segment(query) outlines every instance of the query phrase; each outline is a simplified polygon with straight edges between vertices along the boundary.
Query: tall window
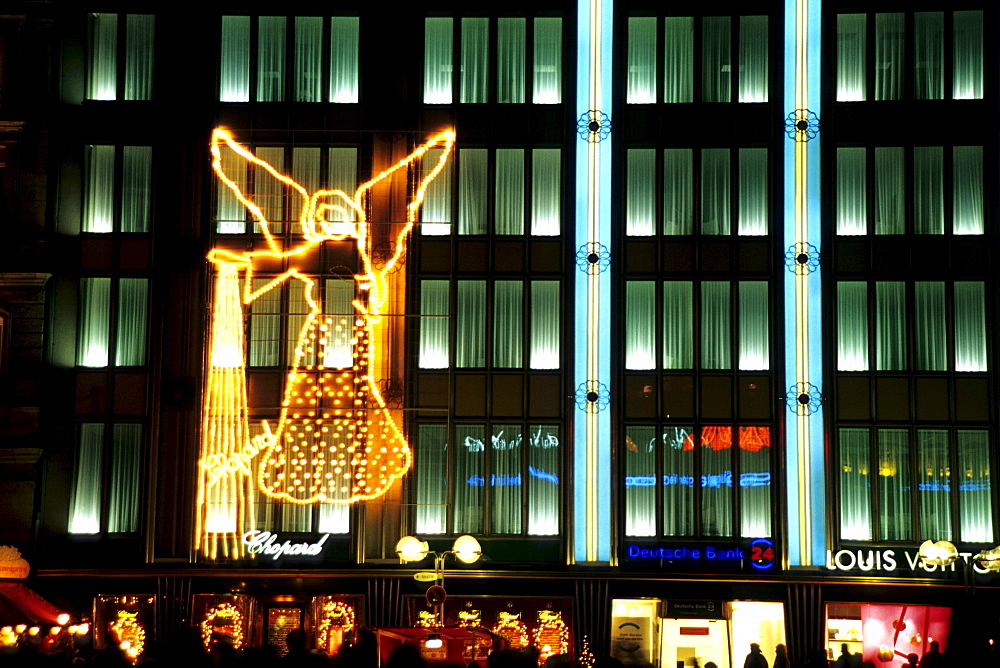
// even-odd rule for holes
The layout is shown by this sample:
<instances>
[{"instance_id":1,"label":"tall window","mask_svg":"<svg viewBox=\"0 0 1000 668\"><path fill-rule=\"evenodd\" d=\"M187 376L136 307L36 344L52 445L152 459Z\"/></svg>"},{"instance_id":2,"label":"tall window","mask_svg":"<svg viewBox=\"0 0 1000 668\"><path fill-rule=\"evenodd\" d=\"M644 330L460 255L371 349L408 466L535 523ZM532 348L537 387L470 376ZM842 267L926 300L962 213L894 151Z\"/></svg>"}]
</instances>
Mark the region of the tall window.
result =
<instances>
[{"instance_id":1,"label":"tall window","mask_svg":"<svg viewBox=\"0 0 1000 668\"><path fill-rule=\"evenodd\" d=\"M705 102L767 102L769 83L768 37L769 23L767 16L707 16L703 17L666 17L661 21L654 17L630 17L628 23L626 99L629 104L656 103L659 99L666 103ZM664 54L662 76L657 75L658 44L662 41ZM662 81L662 93L658 93L657 84ZM701 46L697 55L695 49L698 42ZM696 98L696 80L699 93Z\"/></svg>"},{"instance_id":2,"label":"tall window","mask_svg":"<svg viewBox=\"0 0 1000 668\"><path fill-rule=\"evenodd\" d=\"M417 427L414 468L416 493L416 532L423 534L463 534L550 536L558 535L560 530L560 481L562 477L561 463L566 454L562 448L558 425L493 423L486 424L422 424Z\"/></svg>"},{"instance_id":3,"label":"tall window","mask_svg":"<svg viewBox=\"0 0 1000 668\"><path fill-rule=\"evenodd\" d=\"M928 539L982 543L995 542L991 495L990 463L992 459L989 432L983 429L919 427L915 428L884 427L841 427L839 431L839 484L840 534L844 540L919 541Z\"/></svg>"},{"instance_id":4,"label":"tall window","mask_svg":"<svg viewBox=\"0 0 1000 668\"><path fill-rule=\"evenodd\" d=\"M424 104L479 103L491 102L512 103L557 104L562 101L562 19L557 17L537 17L530 19L518 17L490 18L475 18L427 17L424 26ZM491 55L491 44L496 44L495 55Z\"/></svg>"},{"instance_id":5,"label":"tall window","mask_svg":"<svg viewBox=\"0 0 1000 668\"><path fill-rule=\"evenodd\" d=\"M67 530L72 534L131 533L138 531L140 503L139 491L143 433L142 424L120 423L109 425L102 423L84 423L79 426Z\"/></svg>"},{"instance_id":6,"label":"tall window","mask_svg":"<svg viewBox=\"0 0 1000 668\"><path fill-rule=\"evenodd\" d=\"M148 146L133 146L89 145L85 147L83 218L81 228L82 232L107 233L115 231L133 233L145 233L150 231L151 174L152 170L152 148Z\"/></svg>"},{"instance_id":7,"label":"tall window","mask_svg":"<svg viewBox=\"0 0 1000 668\"><path fill-rule=\"evenodd\" d=\"M219 100L226 102L279 102L283 101L349 103L358 103L359 62L358 57L359 18L353 17L222 16Z\"/></svg>"},{"instance_id":8,"label":"tall window","mask_svg":"<svg viewBox=\"0 0 1000 668\"><path fill-rule=\"evenodd\" d=\"M155 20L153 15L133 14L93 13L89 15L89 59L86 98L92 100L152 100L152 88L154 53Z\"/></svg>"},{"instance_id":9,"label":"tall window","mask_svg":"<svg viewBox=\"0 0 1000 668\"><path fill-rule=\"evenodd\" d=\"M145 364L148 302L148 287L146 278L120 278L92 277L80 279L78 306L79 315L76 364L83 367L140 366Z\"/></svg>"},{"instance_id":10,"label":"tall window","mask_svg":"<svg viewBox=\"0 0 1000 668\"><path fill-rule=\"evenodd\" d=\"M627 152L626 176L627 180L625 222L627 236L654 236L659 232L665 235L720 235L761 236L769 233L770 196L768 190L769 161L767 148L706 148L702 149L668 148L661 151L648 148L629 148Z\"/></svg>"},{"instance_id":11,"label":"tall window","mask_svg":"<svg viewBox=\"0 0 1000 668\"><path fill-rule=\"evenodd\" d=\"M772 473L773 469L770 427L749 425L663 426L632 425L625 428L624 515L626 536L768 537L772 535Z\"/></svg>"}]
</instances>

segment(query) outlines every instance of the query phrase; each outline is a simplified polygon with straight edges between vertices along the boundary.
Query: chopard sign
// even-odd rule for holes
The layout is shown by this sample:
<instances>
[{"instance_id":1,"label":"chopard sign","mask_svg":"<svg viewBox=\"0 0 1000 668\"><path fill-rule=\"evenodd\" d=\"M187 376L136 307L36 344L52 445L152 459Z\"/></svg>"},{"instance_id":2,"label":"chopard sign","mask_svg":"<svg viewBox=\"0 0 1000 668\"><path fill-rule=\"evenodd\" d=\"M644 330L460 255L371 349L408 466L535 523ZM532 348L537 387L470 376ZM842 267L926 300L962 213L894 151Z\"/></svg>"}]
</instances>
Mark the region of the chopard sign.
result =
<instances>
[{"instance_id":1,"label":"chopard sign","mask_svg":"<svg viewBox=\"0 0 1000 668\"><path fill-rule=\"evenodd\" d=\"M289 541L279 542L277 535L267 531L251 530L242 535L242 539L249 553L255 555L259 554L271 556L275 561L284 556L319 556L322 552L325 543L330 534L324 534L314 543L293 543Z\"/></svg>"}]
</instances>

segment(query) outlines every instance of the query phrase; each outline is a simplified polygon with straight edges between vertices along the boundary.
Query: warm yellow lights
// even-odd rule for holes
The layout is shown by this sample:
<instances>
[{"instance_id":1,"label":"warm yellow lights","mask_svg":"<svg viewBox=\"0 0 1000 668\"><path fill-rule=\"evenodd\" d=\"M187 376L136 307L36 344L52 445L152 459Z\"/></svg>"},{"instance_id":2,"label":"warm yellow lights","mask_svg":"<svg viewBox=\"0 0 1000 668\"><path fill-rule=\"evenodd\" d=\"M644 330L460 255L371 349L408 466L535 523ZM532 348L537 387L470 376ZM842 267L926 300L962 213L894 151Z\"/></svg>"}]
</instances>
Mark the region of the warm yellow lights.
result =
<instances>
[{"instance_id":1,"label":"warm yellow lights","mask_svg":"<svg viewBox=\"0 0 1000 668\"><path fill-rule=\"evenodd\" d=\"M549 656L567 654L569 650L569 629L563 620L560 612L541 609L538 613L538 625L534 631L533 645L540 650L538 662L541 666Z\"/></svg>"},{"instance_id":2,"label":"warm yellow lights","mask_svg":"<svg viewBox=\"0 0 1000 668\"><path fill-rule=\"evenodd\" d=\"M240 649L243 644L243 615L232 603L224 602L207 611L201 623L202 638L206 647L210 647L213 643L222 640L230 641L234 649Z\"/></svg>"},{"instance_id":3,"label":"warm yellow lights","mask_svg":"<svg viewBox=\"0 0 1000 668\"><path fill-rule=\"evenodd\" d=\"M493 633L506 639L512 648L517 649L522 648L527 646L529 641L527 626L520 618L520 614L502 611L498 613L498 622L490 629Z\"/></svg>"},{"instance_id":4,"label":"warm yellow lights","mask_svg":"<svg viewBox=\"0 0 1000 668\"><path fill-rule=\"evenodd\" d=\"M412 536L403 536L397 543L395 550L401 560L405 562L410 562L419 561L425 558L429 552L429 547L427 541L421 541L417 538Z\"/></svg>"},{"instance_id":5,"label":"warm yellow lights","mask_svg":"<svg viewBox=\"0 0 1000 668\"><path fill-rule=\"evenodd\" d=\"M469 535L462 535L455 540L452 551L453 551L457 559L463 563L469 564L474 563L482 556L482 552L480 544L477 539Z\"/></svg>"},{"instance_id":6,"label":"warm yellow lights","mask_svg":"<svg viewBox=\"0 0 1000 668\"><path fill-rule=\"evenodd\" d=\"M128 659L134 664L144 649L145 631L141 623L137 621L138 613L118 610L116 619L109 625L109 629L115 641L123 651Z\"/></svg>"},{"instance_id":7,"label":"warm yellow lights","mask_svg":"<svg viewBox=\"0 0 1000 668\"><path fill-rule=\"evenodd\" d=\"M62 613L58 615L56 620L59 625L66 625L70 619L70 615L66 613Z\"/></svg>"},{"instance_id":8,"label":"warm yellow lights","mask_svg":"<svg viewBox=\"0 0 1000 668\"><path fill-rule=\"evenodd\" d=\"M216 271L209 358L203 410L196 548L214 560L221 543L223 555L240 553L239 531L252 521L252 484L265 496L297 504L326 503L344 504L379 498L410 468L412 454L400 425L378 389L386 354L386 328L382 321L391 300L389 277L402 260L427 189L449 160L455 140L453 131L442 132L417 148L413 153L358 187L352 195L340 190L308 190L238 144L229 132L219 127L211 136L212 165L219 179L249 211L263 234L266 248L241 252L217 247L207 255ZM244 307L286 282L295 281L308 311L297 318L301 323L286 377L279 418L274 422L262 421L262 433L250 439L244 352ZM316 284L303 270L314 251L327 242L351 243L357 254L359 270L355 275L354 318L337 321L323 315ZM432 148L441 152L435 164L425 168L406 207L406 222L399 225L387 251L376 256L368 215L370 193L375 186L415 164ZM274 178L301 204L298 227L303 237L299 243L284 249L261 208L225 170L225 165L252 164L258 178ZM341 338L349 335L353 353L346 367L328 367L327 346L334 342L330 332ZM287 268L280 274L255 287L254 274L279 266Z\"/></svg>"},{"instance_id":9,"label":"warm yellow lights","mask_svg":"<svg viewBox=\"0 0 1000 668\"><path fill-rule=\"evenodd\" d=\"M322 607L322 615L317 634L317 646L325 649L329 652L335 651L343 641L343 635L354 629L355 621L354 607L347 603L340 601L329 601ZM339 636L336 643L333 642L335 634Z\"/></svg>"}]
</instances>

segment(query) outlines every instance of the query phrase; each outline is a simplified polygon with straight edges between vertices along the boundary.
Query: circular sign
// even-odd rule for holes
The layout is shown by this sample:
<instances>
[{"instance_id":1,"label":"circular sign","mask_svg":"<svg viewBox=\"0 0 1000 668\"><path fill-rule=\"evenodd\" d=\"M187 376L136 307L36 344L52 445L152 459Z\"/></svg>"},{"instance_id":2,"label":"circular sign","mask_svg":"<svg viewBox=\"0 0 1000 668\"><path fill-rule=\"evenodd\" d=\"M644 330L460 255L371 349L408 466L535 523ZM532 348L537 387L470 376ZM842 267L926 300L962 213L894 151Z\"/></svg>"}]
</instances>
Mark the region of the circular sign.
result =
<instances>
[{"instance_id":1,"label":"circular sign","mask_svg":"<svg viewBox=\"0 0 1000 668\"><path fill-rule=\"evenodd\" d=\"M750 544L751 555L750 558L752 567L758 570L769 570L775 567L774 543L770 539L759 538L753 540Z\"/></svg>"},{"instance_id":2,"label":"circular sign","mask_svg":"<svg viewBox=\"0 0 1000 668\"><path fill-rule=\"evenodd\" d=\"M446 590L441 586L437 585L433 585L427 589L425 596L428 604L431 605L439 605L444 603L447 597Z\"/></svg>"}]
</instances>

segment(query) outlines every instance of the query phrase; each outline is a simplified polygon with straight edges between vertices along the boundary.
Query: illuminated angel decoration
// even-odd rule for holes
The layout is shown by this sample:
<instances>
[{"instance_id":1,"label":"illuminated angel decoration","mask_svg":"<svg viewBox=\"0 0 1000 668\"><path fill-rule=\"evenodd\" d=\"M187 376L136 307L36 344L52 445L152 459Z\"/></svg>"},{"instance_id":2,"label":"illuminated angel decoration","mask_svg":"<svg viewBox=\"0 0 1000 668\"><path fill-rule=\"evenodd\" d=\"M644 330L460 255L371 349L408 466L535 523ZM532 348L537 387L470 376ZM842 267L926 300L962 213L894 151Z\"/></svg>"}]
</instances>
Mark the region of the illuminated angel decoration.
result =
<instances>
[{"instance_id":1,"label":"illuminated angel decoration","mask_svg":"<svg viewBox=\"0 0 1000 668\"><path fill-rule=\"evenodd\" d=\"M412 456L405 436L379 390L377 373L386 335L383 319L392 296L388 276L402 261L409 233L416 223L426 190L448 162L456 137L450 130L436 135L398 163L359 186L352 195L340 190L310 191L237 143L228 130L215 129L211 140L212 167L219 179L249 211L264 237L264 248L246 251L216 248L207 256L215 271L208 379L204 396L197 546L215 559L220 536L224 554L238 554L241 548L237 532L247 525L253 510L249 484L268 497L298 504L323 503L348 504L381 496L409 469ZM247 402L244 345L244 307L290 281L299 281L307 308L285 379L280 413L276 421L262 421L260 434L250 438ZM358 256L352 315L336 320L324 316L315 283L303 270L311 253L327 242L352 242ZM430 149L439 149L436 164L425 166L406 208L406 221L398 226L388 257L373 258L373 230L366 214L372 189L398 173L405 175ZM276 179L301 205L298 223L303 238L295 244L283 248L261 206L226 171L223 151L231 151L240 164L253 165L258 176ZM325 352L330 339L349 335L353 359L349 366L333 366ZM288 269L262 284L253 280L257 272L279 265Z\"/></svg>"}]
</instances>

